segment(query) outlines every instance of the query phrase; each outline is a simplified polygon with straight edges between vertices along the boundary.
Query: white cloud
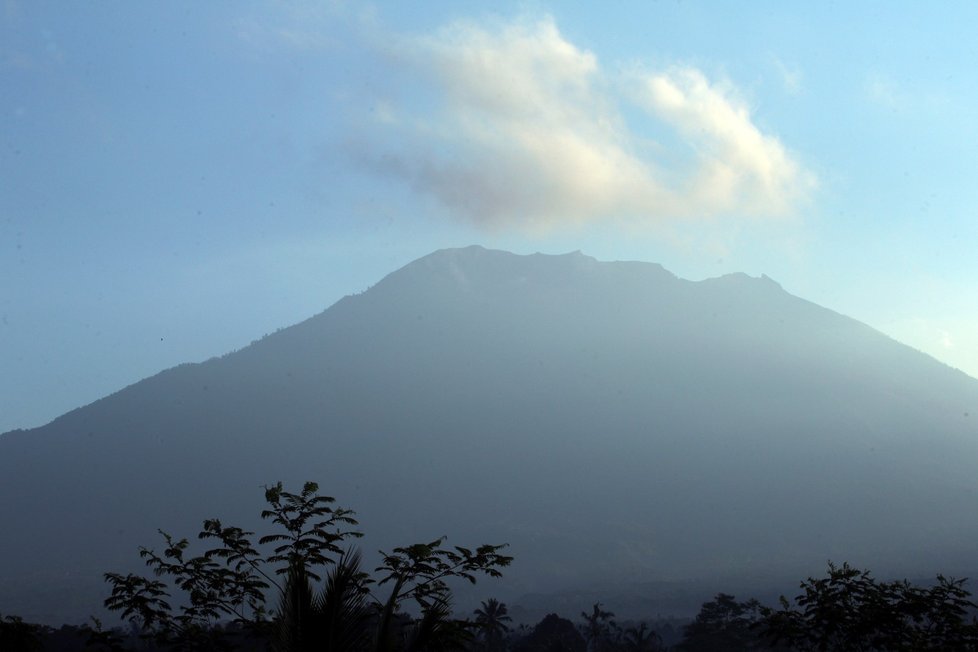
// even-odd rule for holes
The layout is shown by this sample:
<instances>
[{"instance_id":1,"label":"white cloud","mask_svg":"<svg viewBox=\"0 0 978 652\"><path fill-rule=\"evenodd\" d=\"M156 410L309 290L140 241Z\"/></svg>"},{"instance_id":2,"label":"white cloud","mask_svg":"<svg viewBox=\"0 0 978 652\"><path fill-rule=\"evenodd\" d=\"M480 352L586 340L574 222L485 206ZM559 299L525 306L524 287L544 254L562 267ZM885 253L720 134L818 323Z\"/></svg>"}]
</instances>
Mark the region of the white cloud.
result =
<instances>
[{"instance_id":1,"label":"white cloud","mask_svg":"<svg viewBox=\"0 0 978 652\"><path fill-rule=\"evenodd\" d=\"M777 139L761 132L752 122L746 105L735 98L731 91L709 81L702 73L694 68L685 67L647 76L644 81L644 102L654 115L676 129L697 152L698 170L688 179L684 195L695 208L709 213L746 212L752 214L786 214L811 186L813 179L790 157Z\"/></svg>"},{"instance_id":2,"label":"white cloud","mask_svg":"<svg viewBox=\"0 0 978 652\"><path fill-rule=\"evenodd\" d=\"M455 22L433 36L402 40L394 48L395 58L433 85L438 101L412 112L408 105L397 106L399 131L376 136L373 160L384 170L407 179L418 189L434 196L452 212L486 226L517 224L531 227L614 218L645 222L674 217L733 215L782 215L790 213L812 188L815 179L795 161L777 139L760 131L730 83L714 83L692 66L612 76L602 69L595 54L568 42L550 19L496 23L489 28L472 22ZM644 145L622 110L637 107L654 129L666 129L670 145ZM386 145L392 140L401 143L397 148Z\"/></svg>"}]
</instances>

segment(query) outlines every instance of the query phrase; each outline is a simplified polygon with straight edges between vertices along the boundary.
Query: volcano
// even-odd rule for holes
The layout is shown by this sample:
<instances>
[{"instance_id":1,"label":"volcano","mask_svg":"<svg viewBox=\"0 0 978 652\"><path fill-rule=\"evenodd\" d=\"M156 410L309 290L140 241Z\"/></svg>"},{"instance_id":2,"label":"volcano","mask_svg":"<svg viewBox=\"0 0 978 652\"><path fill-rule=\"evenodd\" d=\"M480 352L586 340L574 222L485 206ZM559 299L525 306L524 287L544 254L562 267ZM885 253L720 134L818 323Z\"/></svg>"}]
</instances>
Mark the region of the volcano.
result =
<instances>
[{"instance_id":1,"label":"volcano","mask_svg":"<svg viewBox=\"0 0 978 652\"><path fill-rule=\"evenodd\" d=\"M280 480L295 489L308 479L358 514L370 551L449 535L449 544L503 543L516 559L503 580L483 590L514 595L631 583L800 577L821 571L827 558L871 567L878 575L956 573L975 567L978 536L978 381L843 315L791 295L771 279L735 274L692 283L648 262L599 262L581 253L524 256L470 247L439 251L404 266L361 294L346 297L318 315L223 356L166 370L38 428L0 435L0 611L54 624L84 619L102 605L102 572L141 569L136 547L159 545L157 528L192 538L205 517L258 529L263 486Z\"/></svg>"}]
</instances>

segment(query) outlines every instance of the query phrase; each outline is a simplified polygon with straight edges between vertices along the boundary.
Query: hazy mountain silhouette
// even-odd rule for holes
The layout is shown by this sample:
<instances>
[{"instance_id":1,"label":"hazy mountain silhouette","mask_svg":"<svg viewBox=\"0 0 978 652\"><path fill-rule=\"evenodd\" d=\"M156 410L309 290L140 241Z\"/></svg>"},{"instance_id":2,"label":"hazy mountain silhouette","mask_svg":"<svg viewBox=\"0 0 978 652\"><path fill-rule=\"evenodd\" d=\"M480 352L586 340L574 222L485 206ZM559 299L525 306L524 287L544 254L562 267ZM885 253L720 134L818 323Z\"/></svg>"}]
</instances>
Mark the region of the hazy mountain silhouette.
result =
<instances>
[{"instance_id":1,"label":"hazy mountain silhouette","mask_svg":"<svg viewBox=\"0 0 978 652\"><path fill-rule=\"evenodd\" d=\"M58 622L92 613L105 595L101 572L139 568L136 546L157 544L156 528L191 537L207 516L255 527L264 482L313 480L361 516L368 550L446 535L456 543L509 542L516 562L507 575L512 591L545 591L585 585L738 577L799 577L821 571L827 558L905 574L958 571L973 563L978 522L978 382L845 316L787 294L774 280L735 274L699 282L684 281L651 263L597 261L581 254L521 256L471 247L440 251L405 266L360 295L346 297L321 314L223 357L172 368L34 430L9 432L0 438L0 611Z\"/></svg>"}]
</instances>

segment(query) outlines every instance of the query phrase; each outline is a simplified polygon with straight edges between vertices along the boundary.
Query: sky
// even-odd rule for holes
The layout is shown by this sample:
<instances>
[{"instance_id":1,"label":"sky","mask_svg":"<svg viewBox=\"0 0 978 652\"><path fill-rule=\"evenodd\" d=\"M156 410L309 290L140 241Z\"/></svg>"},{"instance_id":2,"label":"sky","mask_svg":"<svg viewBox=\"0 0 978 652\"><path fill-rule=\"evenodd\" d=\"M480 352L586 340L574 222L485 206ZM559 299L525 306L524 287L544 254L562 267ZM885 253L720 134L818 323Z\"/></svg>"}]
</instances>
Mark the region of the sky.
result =
<instances>
[{"instance_id":1,"label":"sky","mask_svg":"<svg viewBox=\"0 0 978 652\"><path fill-rule=\"evenodd\" d=\"M436 249L477 244L521 253L581 251L601 260L651 260L692 281L734 272L771 276L793 294L850 316L978 378L978 73L978 4L889 2L426 2L254 1L250 2L82 3L0 0L0 431L34 427L169 367L221 355L320 312L345 295L363 291L393 270Z\"/></svg>"}]
</instances>

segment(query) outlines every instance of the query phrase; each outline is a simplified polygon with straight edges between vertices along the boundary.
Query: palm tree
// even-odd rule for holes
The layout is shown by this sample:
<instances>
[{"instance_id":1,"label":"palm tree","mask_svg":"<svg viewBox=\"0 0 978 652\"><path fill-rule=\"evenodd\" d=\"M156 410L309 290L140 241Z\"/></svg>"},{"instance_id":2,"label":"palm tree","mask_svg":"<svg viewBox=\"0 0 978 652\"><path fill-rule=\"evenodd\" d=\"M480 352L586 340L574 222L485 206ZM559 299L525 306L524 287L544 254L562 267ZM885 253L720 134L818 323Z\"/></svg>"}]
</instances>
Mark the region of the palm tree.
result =
<instances>
[{"instance_id":1,"label":"palm tree","mask_svg":"<svg viewBox=\"0 0 978 652\"><path fill-rule=\"evenodd\" d=\"M421 618L417 619L408 631L401 650L405 652L440 652L459 651L468 649L472 639L471 633L467 627L468 623L451 618L451 607L448 601L442 598L436 598L422 610Z\"/></svg>"},{"instance_id":2,"label":"palm tree","mask_svg":"<svg viewBox=\"0 0 978 652\"><path fill-rule=\"evenodd\" d=\"M313 629L316 619L314 594L304 565L294 560L290 565L285 583L283 587L280 602L278 625L278 637L274 645L275 650L282 652L304 652L313 650L316 644Z\"/></svg>"},{"instance_id":3,"label":"palm tree","mask_svg":"<svg viewBox=\"0 0 978 652\"><path fill-rule=\"evenodd\" d=\"M282 593L278 623L278 639L273 647L284 652L301 652L306 650L318 652L347 652L366 649L371 639L369 620L371 616L364 584L365 575L360 571L361 557L358 550L344 552L329 571L319 596L315 596L307 574L300 563L292 563Z\"/></svg>"},{"instance_id":4,"label":"palm tree","mask_svg":"<svg viewBox=\"0 0 978 652\"><path fill-rule=\"evenodd\" d=\"M365 650L372 639L371 620L374 614L368 601L368 592L365 585L366 574L361 571L361 556L358 550L354 549L344 553L329 572L316 605L316 610L318 618L317 633L321 646L317 652L337 652Z\"/></svg>"},{"instance_id":5,"label":"palm tree","mask_svg":"<svg viewBox=\"0 0 978 652\"><path fill-rule=\"evenodd\" d=\"M491 597L488 601L483 601L481 607L474 611L476 626L487 650L492 651L501 649L503 637L510 630L506 623L511 621L506 605Z\"/></svg>"},{"instance_id":6,"label":"palm tree","mask_svg":"<svg viewBox=\"0 0 978 652\"><path fill-rule=\"evenodd\" d=\"M655 632L649 629L647 623L643 622L637 627L629 627L624 634L624 640L629 649L638 652L653 652L663 649L661 637Z\"/></svg>"},{"instance_id":7,"label":"palm tree","mask_svg":"<svg viewBox=\"0 0 978 652\"><path fill-rule=\"evenodd\" d=\"M595 603L591 613L581 612L581 615L585 622L581 627L581 630L587 643L589 652L595 652L601 649L601 643L606 637L614 623L611 619L615 615L611 612L603 611L600 603Z\"/></svg>"}]
</instances>

